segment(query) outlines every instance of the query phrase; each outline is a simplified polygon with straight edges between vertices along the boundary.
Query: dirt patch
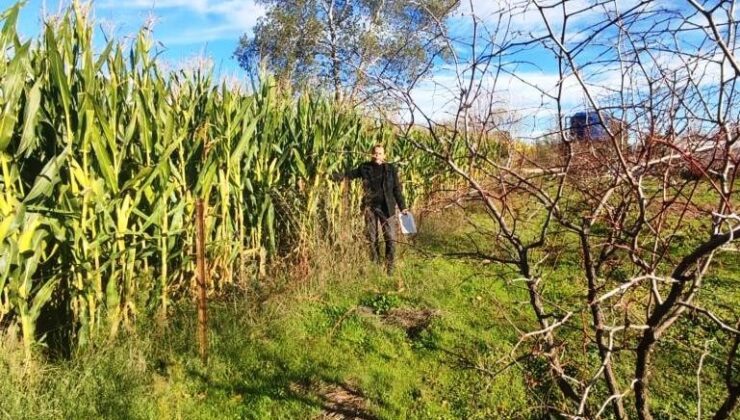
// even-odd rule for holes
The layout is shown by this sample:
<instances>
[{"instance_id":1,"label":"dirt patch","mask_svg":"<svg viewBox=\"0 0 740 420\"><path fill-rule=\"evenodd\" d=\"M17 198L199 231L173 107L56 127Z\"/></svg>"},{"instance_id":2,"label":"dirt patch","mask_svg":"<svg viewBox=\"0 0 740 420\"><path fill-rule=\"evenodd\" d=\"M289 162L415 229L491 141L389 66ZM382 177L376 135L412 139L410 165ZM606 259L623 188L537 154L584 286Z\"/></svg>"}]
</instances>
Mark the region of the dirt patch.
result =
<instances>
[{"instance_id":1,"label":"dirt patch","mask_svg":"<svg viewBox=\"0 0 740 420\"><path fill-rule=\"evenodd\" d=\"M410 339L416 339L431 324L432 320L440 314L439 310L429 309L394 308L390 310L383 316L383 320L389 324L402 328L406 331L407 335Z\"/></svg>"},{"instance_id":2,"label":"dirt patch","mask_svg":"<svg viewBox=\"0 0 740 420\"><path fill-rule=\"evenodd\" d=\"M368 411L366 398L359 389L351 385L345 384L337 384L320 381L305 384L292 384L290 387L291 391L304 397L309 397L318 398L322 404L323 410L315 419L326 420L374 420L378 418Z\"/></svg>"},{"instance_id":3,"label":"dirt patch","mask_svg":"<svg viewBox=\"0 0 740 420\"><path fill-rule=\"evenodd\" d=\"M336 322L330 333L333 336L344 320L353 314L366 317L374 317L379 316L381 320L387 324L404 329L408 338L413 340L417 339L424 330L428 328L435 317L439 316L441 311L434 309L396 308L391 308L378 314L373 308L362 305L350 309Z\"/></svg>"}]
</instances>

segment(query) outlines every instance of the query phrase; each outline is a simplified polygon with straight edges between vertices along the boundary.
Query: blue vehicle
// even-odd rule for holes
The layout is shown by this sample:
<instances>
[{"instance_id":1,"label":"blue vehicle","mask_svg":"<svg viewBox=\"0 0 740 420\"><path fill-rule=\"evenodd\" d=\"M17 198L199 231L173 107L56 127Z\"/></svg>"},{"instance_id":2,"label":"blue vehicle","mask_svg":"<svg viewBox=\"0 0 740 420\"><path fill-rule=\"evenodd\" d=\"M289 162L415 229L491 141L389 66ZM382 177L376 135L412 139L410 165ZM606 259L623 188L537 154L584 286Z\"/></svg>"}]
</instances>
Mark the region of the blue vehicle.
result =
<instances>
[{"instance_id":1,"label":"blue vehicle","mask_svg":"<svg viewBox=\"0 0 740 420\"><path fill-rule=\"evenodd\" d=\"M569 131L570 140L580 141L584 140L589 141L609 141L609 136L605 127L600 123L598 112L593 111L578 112L570 116L566 121ZM614 122L618 122L606 114L601 113L605 123L612 128Z\"/></svg>"},{"instance_id":2,"label":"blue vehicle","mask_svg":"<svg viewBox=\"0 0 740 420\"><path fill-rule=\"evenodd\" d=\"M594 169L602 166L618 155L614 151L615 146L621 149L622 153L630 153L626 126L621 120L617 119L605 112L601 112L601 120L597 111L583 111L577 112L566 118L567 143L560 143L560 153L563 160L574 156L576 166L581 169L586 170Z\"/></svg>"}]
</instances>

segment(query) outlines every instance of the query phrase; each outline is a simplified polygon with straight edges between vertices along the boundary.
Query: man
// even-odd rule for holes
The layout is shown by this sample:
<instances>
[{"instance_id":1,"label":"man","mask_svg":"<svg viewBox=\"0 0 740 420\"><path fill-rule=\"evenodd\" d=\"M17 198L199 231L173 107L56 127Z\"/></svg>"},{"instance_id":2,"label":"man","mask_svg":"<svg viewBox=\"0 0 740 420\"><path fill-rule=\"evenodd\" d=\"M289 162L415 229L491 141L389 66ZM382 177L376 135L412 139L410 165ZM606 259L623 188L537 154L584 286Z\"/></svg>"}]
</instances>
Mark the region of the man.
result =
<instances>
[{"instance_id":1,"label":"man","mask_svg":"<svg viewBox=\"0 0 740 420\"><path fill-rule=\"evenodd\" d=\"M376 263L380 262L380 251L378 229L380 224L385 244L386 269L389 275L393 273L395 252L396 230L396 205L405 215L408 211L403 195L397 168L391 164L385 163L385 153L383 145L374 145L371 151L371 161L362 163L358 167L343 174L335 174L331 177L336 181L343 179L362 179L364 192L362 202L362 209L366 224L366 234L370 243L372 260Z\"/></svg>"}]
</instances>

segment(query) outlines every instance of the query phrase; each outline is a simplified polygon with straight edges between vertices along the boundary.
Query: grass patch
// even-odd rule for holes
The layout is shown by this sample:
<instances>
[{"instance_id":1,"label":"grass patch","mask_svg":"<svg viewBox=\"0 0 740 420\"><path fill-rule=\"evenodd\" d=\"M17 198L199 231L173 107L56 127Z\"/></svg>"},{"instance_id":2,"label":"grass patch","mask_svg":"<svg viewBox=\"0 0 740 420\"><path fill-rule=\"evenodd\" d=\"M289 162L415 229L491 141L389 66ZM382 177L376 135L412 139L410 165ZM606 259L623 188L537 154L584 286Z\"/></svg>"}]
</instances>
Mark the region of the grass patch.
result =
<instances>
[{"instance_id":1,"label":"grass patch","mask_svg":"<svg viewBox=\"0 0 740 420\"><path fill-rule=\"evenodd\" d=\"M401 249L397 274L389 279L381 268L368 263L364 249L316 250L310 275L301 281L275 276L250 290L235 290L228 296L210 303L210 361L204 367L197 357L195 305L184 301L174 306L167 325L144 321L120 340L78 352L71 361L38 362L26 367L18 356L23 352L8 333L0 351L0 416L11 418L126 418L143 419L176 418L306 418L335 415L363 418L438 418L442 419L543 418L547 406L558 404L552 383L542 380L547 368L536 358L501 371L522 329L536 329L525 288L511 268L488 261L446 255L465 248L475 229L468 223L449 224L444 216L425 219L423 233ZM695 375L699 355L686 345L702 348L716 330L701 318L685 317L661 346L652 381L655 418L692 417L695 413ZM579 277L577 248L565 237L553 246L557 255L542 278L543 296L568 309L582 301L583 279ZM738 264L734 254L722 251L716 260L717 270L698 299L716 299L716 308L726 307L728 317L739 297L733 286ZM721 382L722 360L709 356L705 362L704 404L714 407L722 396ZM597 353L592 345L569 343L569 373L587 375L576 368L578 361L596 365ZM615 354L623 368L616 373L628 384L632 362L629 353ZM485 217L478 215L478 225L485 223Z\"/></svg>"}]
</instances>

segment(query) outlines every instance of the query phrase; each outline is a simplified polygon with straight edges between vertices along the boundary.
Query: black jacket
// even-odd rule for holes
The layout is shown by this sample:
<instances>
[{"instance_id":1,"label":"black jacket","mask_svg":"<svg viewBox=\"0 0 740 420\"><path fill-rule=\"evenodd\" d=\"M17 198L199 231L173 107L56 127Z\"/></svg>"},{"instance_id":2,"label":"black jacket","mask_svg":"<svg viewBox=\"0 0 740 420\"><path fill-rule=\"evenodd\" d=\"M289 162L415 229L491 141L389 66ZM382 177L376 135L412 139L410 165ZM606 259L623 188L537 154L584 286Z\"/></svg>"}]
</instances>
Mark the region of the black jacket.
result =
<instances>
[{"instance_id":1,"label":"black jacket","mask_svg":"<svg viewBox=\"0 0 740 420\"><path fill-rule=\"evenodd\" d=\"M363 207L372 207L380 209L384 211L386 215L390 215L394 214L396 210L396 205L402 211L407 208L402 192L402 188L397 169L394 165L387 163L383 163L380 167L373 162L366 162L361 164L356 168L343 174L335 174L334 179L348 178L353 179L362 178L364 193L362 203Z\"/></svg>"}]
</instances>

